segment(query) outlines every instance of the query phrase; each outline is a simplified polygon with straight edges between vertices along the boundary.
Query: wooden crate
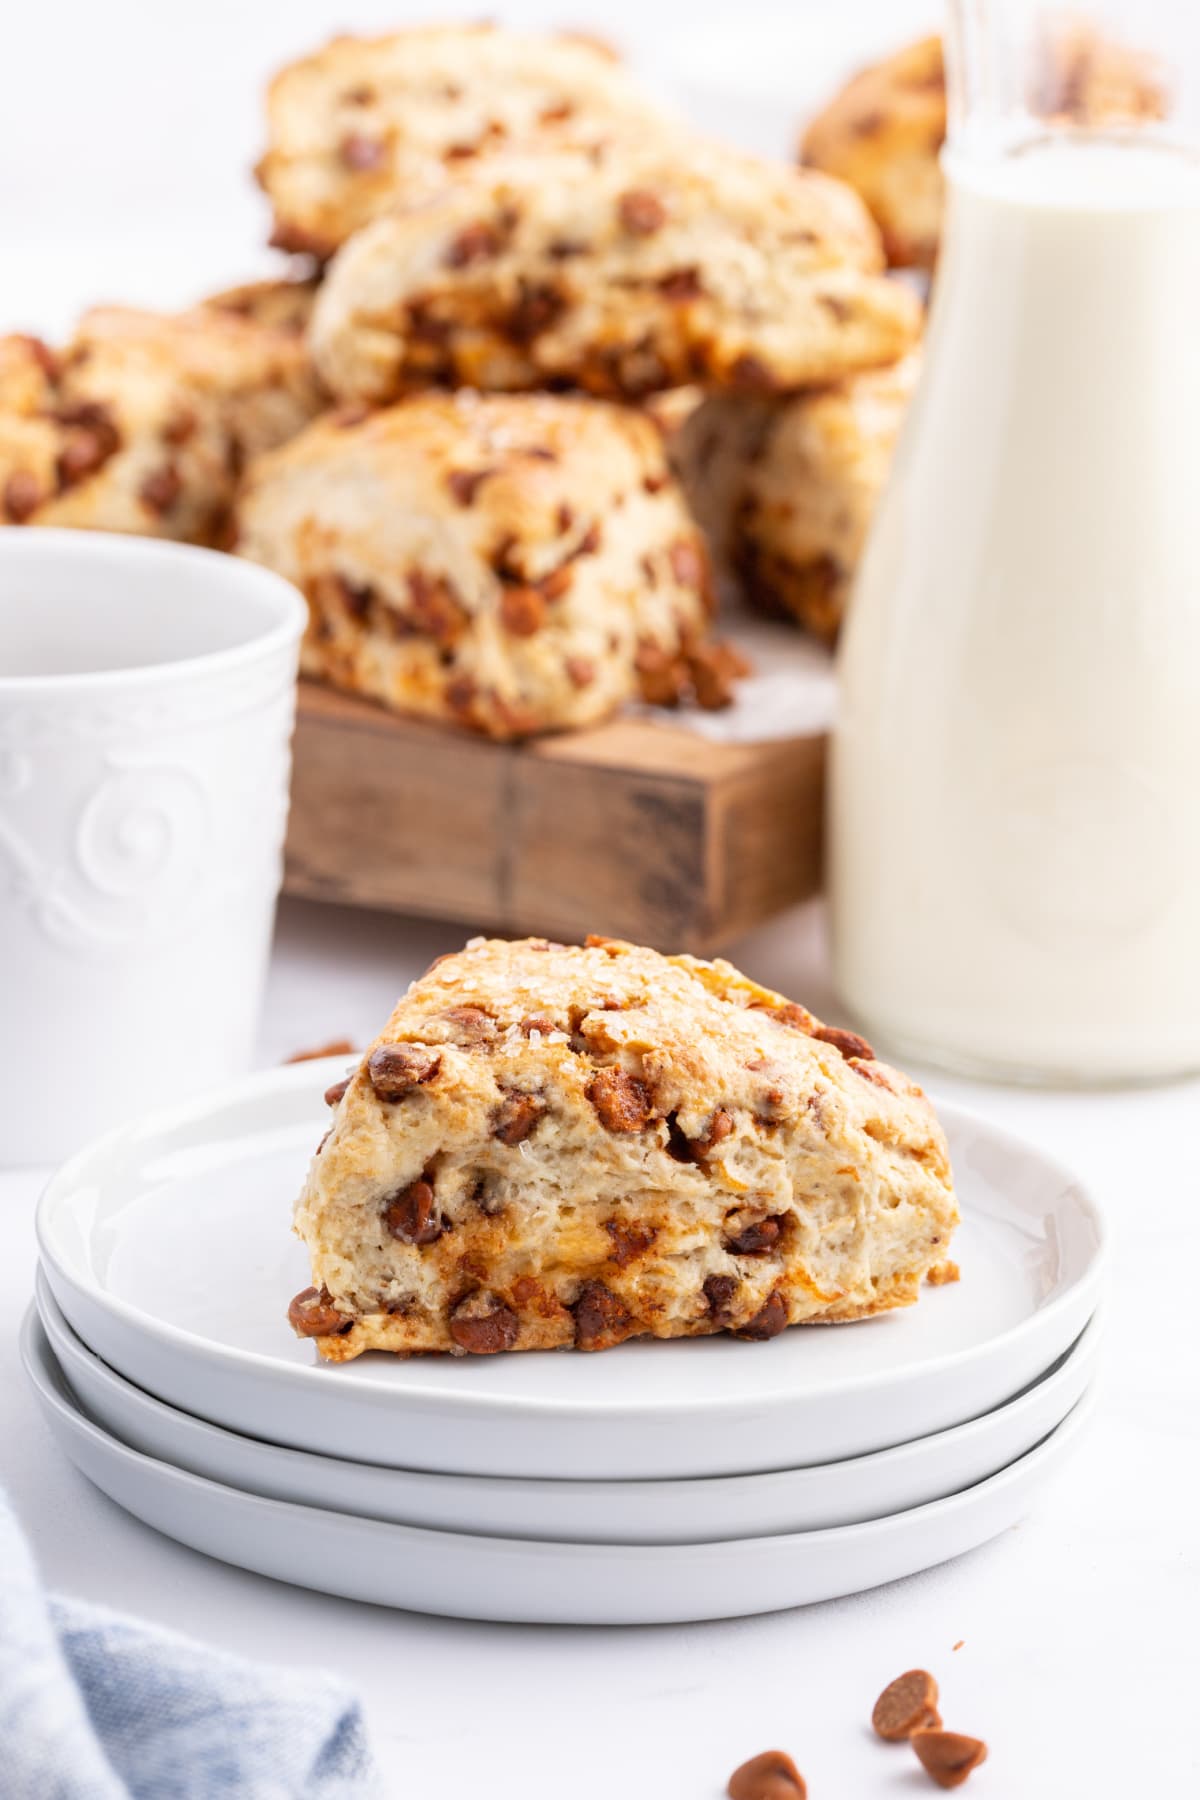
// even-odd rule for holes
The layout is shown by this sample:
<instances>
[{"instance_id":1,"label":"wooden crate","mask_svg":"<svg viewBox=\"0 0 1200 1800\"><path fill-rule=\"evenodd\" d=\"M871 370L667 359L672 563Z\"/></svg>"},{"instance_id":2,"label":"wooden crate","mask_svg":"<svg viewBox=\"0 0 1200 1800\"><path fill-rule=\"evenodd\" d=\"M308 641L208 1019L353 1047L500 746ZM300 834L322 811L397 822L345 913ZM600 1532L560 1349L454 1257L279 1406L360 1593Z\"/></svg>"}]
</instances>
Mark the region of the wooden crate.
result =
<instances>
[{"instance_id":1,"label":"wooden crate","mask_svg":"<svg viewBox=\"0 0 1200 1800\"><path fill-rule=\"evenodd\" d=\"M577 939L589 931L705 953L817 890L819 874L825 740L821 732L752 744L716 742L680 724L625 718L591 730L514 746L499 745L432 724L395 717L372 704L301 682L285 887L290 894L466 922L482 930Z\"/></svg>"}]
</instances>

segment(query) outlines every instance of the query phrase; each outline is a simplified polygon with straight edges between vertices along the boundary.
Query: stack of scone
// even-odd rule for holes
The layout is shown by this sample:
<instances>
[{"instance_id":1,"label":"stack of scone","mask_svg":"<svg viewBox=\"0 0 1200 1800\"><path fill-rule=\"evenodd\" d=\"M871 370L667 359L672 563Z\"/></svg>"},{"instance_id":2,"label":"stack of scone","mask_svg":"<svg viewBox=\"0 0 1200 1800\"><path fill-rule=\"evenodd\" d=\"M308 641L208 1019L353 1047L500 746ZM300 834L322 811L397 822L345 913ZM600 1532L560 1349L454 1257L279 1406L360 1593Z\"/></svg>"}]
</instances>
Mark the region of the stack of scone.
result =
<instances>
[{"instance_id":1,"label":"stack of scone","mask_svg":"<svg viewBox=\"0 0 1200 1800\"><path fill-rule=\"evenodd\" d=\"M225 292L173 318L113 307L92 310L61 349L19 335L0 340L0 521L151 533L236 549L290 576L311 602L303 669L384 704L505 739L597 722L634 696L658 705L725 705L743 660L710 636L718 576L827 641L834 638L917 371L920 302L886 266L932 266L940 222L945 96L940 40L930 39L857 76L804 134L800 167L777 166L702 138L655 102L597 40L475 26L417 27L374 40L341 37L281 71L267 93L267 147L256 172L273 210L272 243L306 259L301 273ZM1157 76L1132 55L1073 28L1052 46L1039 111L1112 120L1161 109Z\"/></svg>"},{"instance_id":2,"label":"stack of scone","mask_svg":"<svg viewBox=\"0 0 1200 1800\"><path fill-rule=\"evenodd\" d=\"M710 548L646 401L686 385L700 395L782 395L896 362L914 343L920 310L911 293L884 277L881 237L858 197L830 178L766 163L700 139L654 105L602 48L572 38L531 38L487 28L432 28L370 42L342 39L279 75L268 96L269 145L258 174L275 210L274 242L320 256L324 269L308 332L316 368L336 412L250 471L239 508L238 549L296 580L313 606L304 664L311 673L400 707L508 738L600 720L634 694L658 704L726 702L739 659L708 636L714 597Z\"/></svg>"},{"instance_id":3,"label":"stack of scone","mask_svg":"<svg viewBox=\"0 0 1200 1800\"><path fill-rule=\"evenodd\" d=\"M88 315L60 350L17 337L0 345L0 501L6 522L88 525L229 546L290 576L310 599L305 672L394 707L506 739L598 721L635 696L654 704L725 705L742 659L710 635L727 517L759 550L731 549L728 561L777 610L819 580L838 593L865 519L867 477L826 436L854 437L859 408L845 387L903 362L917 338L921 309L911 292L886 276L880 232L851 188L825 175L762 161L700 138L643 92L609 51L590 39L440 25L369 40L341 38L279 73L267 94L267 146L256 171L273 209L272 243L308 259L302 274L226 292L172 319L111 309ZM789 396L820 391L843 424L817 413L798 575L769 540L798 456L787 431ZM755 436L762 500L707 479L704 447L713 431L732 444ZM661 424L699 407L700 415L683 435ZM830 483L854 489L849 523Z\"/></svg>"}]
</instances>

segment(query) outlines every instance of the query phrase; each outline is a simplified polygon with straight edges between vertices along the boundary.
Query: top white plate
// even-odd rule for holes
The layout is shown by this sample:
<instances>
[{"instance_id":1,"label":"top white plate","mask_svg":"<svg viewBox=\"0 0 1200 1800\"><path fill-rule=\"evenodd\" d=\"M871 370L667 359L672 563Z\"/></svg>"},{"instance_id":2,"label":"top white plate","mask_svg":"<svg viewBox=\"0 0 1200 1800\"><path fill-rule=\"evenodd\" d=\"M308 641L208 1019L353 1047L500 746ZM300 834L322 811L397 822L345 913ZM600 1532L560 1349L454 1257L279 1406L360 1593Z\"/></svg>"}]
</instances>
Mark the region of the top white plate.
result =
<instances>
[{"instance_id":1,"label":"top white plate","mask_svg":"<svg viewBox=\"0 0 1200 1800\"><path fill-rule=\"evenodd\" d=\"M345 1067L338 1059L262 1073L228 1091L117 1130L68 1162L49 1183L38 1210L38 1233L50 1286L68 1321L88 1346L121 1374L167 1403L251 1437L376 1464L455 1473L544 1478L651 1479L748 1473L814 1464L877 1451L963 1422L1006 1400L1042 1373L1080 1333L1098 1301L1104 1232L1095 1204L1071 1174L1039 1151L968 1114L943 1106L964 1220L952 1250L964 1273L960 1284L925 1292L917 1307L849 1326L792 1330L763 1345L726 1338L632 1343L599 1355L532 1353L483 1359L366 1357L328 1366L287 1327L286 1303L309 1279L305 1250L290 1234L290 1208L327 1115L321 1095Z\"/></svg>"}]
</instances>

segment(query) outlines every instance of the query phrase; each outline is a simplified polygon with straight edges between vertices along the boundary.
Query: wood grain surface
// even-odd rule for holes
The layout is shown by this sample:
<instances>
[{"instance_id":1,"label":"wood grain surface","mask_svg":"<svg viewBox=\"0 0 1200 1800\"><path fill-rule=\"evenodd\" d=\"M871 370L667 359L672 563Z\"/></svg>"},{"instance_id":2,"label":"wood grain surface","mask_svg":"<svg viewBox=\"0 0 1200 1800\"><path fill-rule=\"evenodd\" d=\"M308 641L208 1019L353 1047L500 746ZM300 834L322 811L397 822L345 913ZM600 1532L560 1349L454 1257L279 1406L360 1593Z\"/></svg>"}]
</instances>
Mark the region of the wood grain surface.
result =
<instances>
[{"instance_id":1,"label":"wood grain surface","mask_svg":"<svg viewBox=\"0 0 1200 1800\"><path fill-rule=\"evenodd\" d=\"M676 722L627 717L591 730L505 746L430 723L397 717L367 702L301 682L284 890L294 895L463 921L479 930L577 939L589 931L633 939L667 950L709 951L818 889L825 740L820 732L748 745L715 742Z\"/></svg>"}]
</instances>

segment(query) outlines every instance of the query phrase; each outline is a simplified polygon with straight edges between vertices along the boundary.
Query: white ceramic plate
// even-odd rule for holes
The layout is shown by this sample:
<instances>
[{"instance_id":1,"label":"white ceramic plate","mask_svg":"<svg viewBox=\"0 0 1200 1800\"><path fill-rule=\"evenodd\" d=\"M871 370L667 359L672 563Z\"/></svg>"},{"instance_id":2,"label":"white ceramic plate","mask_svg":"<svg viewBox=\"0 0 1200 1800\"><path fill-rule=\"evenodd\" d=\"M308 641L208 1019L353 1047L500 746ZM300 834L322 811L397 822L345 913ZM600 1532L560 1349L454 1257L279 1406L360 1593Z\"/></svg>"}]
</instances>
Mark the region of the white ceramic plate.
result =
<instances>
[{"instance_id":1,"label":"white ceramic plate","mask_svg":"<svg viewBox=\"0 0 1200 1800\"><path fill-rule=\"evenodd\" d=\"M773 1611L861 1591L948 1560L1000 1533L1020 1518L1073 1444L1090 1403L1086 1398L1041 1445L1000 1473L952 1498L872 1522L823 1531L690 1545L606 1545L542 1542L417 1529L263 1498L192 1475L130 1449L84 1417L57 1365L32 1309L22 1331L23 1359L52 1432L75 1465L113 1500L147 1524L208 1555L277 1579L358 1600L466 1618L564 1624L672 1623Z\"/></svg>"},{"instance_id":2,"label":"white ceramic plate","mask_svg":"<svg viewBox=\"0 0 1200 1800\"><path fill-rule=\"evenodd\" d=\"M653 1479L750 1473L842 1460L929 1435L990 1411L1040 1377L1079 1335L1098 1302L1104 1233L1095 1205L1069 1172L1032 1147L957 1109L943 1107L965 1219L952 1250L963 1270L962 1283L926 1291L917 1307L848 1326L790 1330L765 1345L728 1338L631 1343L598 1355L540 1353L484 1358L397 1358L379 1354L329 1366L286 1325L286 1303L310 1279L304 1247L290 1234L291 1206L327 1117L321 1092L345 1067L342 1059L267 1071L226 1092L118 1130L69 1161L49 1183L38 1210L39 1241L51 1289L74 1331L108 1365L167 1403L248 1436L385 1466L508 1478Z\"/></svg>"},{"instance_id":3,"label":"white ceramic plate","mask_svg":"<svg viewBox=\"0 0 1200 1800\"><path fill-rule=\"evenodd\" d=\"M1017 1399L971 1423L874 1455L802 1469L749 1476L654 1482L590 1482L501 1479L394 1470L277 1447L206 1424L147 1395L97 1359L71 1331L39 1273L36 1303L51 1349L74 1394L91 1419L133 1449L201 1476L257 1495L415 1527L520 1538L601 1543L692 1543L814 1530L862 1522L944 1498L997 1472L1041 1442L1073 1409L1093 1377L1102 1331L1098 1315L1051 1372Z\"/></svg>"}]
</instances>

